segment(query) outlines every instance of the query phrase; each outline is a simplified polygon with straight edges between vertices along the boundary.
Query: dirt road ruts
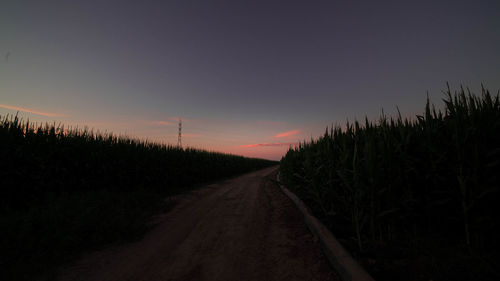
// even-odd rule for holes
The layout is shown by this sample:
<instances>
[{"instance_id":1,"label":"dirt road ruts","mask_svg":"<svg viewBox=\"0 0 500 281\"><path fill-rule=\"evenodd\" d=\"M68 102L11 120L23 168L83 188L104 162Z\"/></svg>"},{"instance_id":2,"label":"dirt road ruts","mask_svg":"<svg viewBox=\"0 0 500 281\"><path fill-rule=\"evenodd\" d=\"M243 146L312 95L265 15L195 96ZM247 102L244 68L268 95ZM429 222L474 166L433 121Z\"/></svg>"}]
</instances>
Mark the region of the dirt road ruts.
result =
<instances>
[{"instance_id":1,"label":"dirt road ruts","mask_svg":"<svg viewBox=\"0 0 500 281\"><path fill-rule=\"evenodd\" d=\"M274 182L277 167L272 167L204 187L184 195L179 196L177 205L173 210L157 218L158 223L141 241L116 247L87 255L71 266L61 271L61 280L93 280L97 281L152 280L320 280L340 280L322 254L319 245L308 231L300 213Z\"/></svg>"}]
</instances>

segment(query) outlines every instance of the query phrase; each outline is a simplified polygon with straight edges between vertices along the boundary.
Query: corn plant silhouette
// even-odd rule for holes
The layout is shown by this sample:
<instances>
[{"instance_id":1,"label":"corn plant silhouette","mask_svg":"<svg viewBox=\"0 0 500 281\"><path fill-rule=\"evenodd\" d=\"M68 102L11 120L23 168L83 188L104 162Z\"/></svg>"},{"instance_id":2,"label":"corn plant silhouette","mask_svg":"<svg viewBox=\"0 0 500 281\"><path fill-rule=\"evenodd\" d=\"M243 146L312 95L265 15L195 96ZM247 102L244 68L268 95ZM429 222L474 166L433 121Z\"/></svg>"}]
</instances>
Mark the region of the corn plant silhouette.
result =
<instances>
[{"instance_id":1,"label":"corn plant silhouette","mask_svg":"<svg viewBox=\"0 0 500 281\"><path fill-rule=\"evenodd\" d=\"M453 94L448 83L444 95L444 111L438 110L427 100L424 113L412 119L402 118L399 110L396 118L386 116L383 112L377 123L371 122L366 118L363 126L357 121L347 124L344 130L336 126L326 130L324 136L290 149L281 161L281 179L294 191L308 203L315 212L335 233L348 241L353 240L357 253L381 250L377 246L396 244L409 253L434 252L442 248L456 249L462 245L472 251L481 267L486 267L482 260L498 260L496 235L500 234L499 220L500 181L497 174L500 167L500 92L493 95L481 85L481 96L474 95L469 89L461 88ZM494 274L489 265L487 272ZM321 198L310 194L322 194Z\"/></svg>"}]
</instances>

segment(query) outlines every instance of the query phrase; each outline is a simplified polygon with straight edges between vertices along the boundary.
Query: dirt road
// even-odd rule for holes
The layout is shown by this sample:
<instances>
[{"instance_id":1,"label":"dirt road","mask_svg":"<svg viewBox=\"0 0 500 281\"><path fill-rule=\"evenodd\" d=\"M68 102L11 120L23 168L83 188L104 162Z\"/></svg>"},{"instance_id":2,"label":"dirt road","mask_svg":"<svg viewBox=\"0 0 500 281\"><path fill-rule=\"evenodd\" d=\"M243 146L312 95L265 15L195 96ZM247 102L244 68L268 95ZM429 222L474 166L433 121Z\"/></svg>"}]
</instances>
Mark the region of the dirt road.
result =
<instances>
[{"instance_id":1,"label":"dirt road","mask_svg":"<svg viewBox=\"0 0 500 281\"><path fill-rule=\"evenodd\" d=\"M204 187L179 197L177 206L171 211L157 218L158 225L140 241L87 255L75 264L61 272L61 280L96 280L102 281L121 280L291 280L339 280L320 251L320 247L308 231L299 212L273 181L277 167L251 173L229 180Z\"/></svg>"}]
</instances>

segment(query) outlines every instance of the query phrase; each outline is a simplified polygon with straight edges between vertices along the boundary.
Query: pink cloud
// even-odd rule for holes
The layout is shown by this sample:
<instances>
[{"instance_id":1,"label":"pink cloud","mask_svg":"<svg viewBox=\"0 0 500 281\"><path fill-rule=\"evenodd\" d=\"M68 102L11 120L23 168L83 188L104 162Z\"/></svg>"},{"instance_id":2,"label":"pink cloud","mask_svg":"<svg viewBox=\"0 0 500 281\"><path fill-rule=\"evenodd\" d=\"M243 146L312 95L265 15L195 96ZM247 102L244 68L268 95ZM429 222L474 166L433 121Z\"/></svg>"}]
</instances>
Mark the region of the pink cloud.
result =
<instances>
[{"instance_id":1,"label":"pink cloud","mask_svg":"<svg viewBox=\"0 0 500 281\"><path fill-rule=\"evenodd\" d=\"M19 111L30 113L43 116L54 117L59 117L66 116L63 114L55 113L43 112L35 110L25 108L14 106L0 104L1 109L2 108Z\"/></svg>"},{"instance_id":2,"label":"pink cloud","mask_svg":"<svg viewBox=\"0 0 500 281\"><path fill-rule=\"evenodd\" d=\"M292 131L283 132L275 135L274 138L281 138L293 136L298 134L302 132L299 130L290 130Z\"/></svg>"},{"instance_id":3,"label":"pink cloud","mask_svg":"<svg viewBox=\"0 0 500 281\"><path fill-rule=\"evenodd\" d=\"M277 143L269 143L251 144L239 146L242 148L262 147L275 147L286 146L295 145L298 143L281 143L275 142Z\"/></svg>"}]
</instances>

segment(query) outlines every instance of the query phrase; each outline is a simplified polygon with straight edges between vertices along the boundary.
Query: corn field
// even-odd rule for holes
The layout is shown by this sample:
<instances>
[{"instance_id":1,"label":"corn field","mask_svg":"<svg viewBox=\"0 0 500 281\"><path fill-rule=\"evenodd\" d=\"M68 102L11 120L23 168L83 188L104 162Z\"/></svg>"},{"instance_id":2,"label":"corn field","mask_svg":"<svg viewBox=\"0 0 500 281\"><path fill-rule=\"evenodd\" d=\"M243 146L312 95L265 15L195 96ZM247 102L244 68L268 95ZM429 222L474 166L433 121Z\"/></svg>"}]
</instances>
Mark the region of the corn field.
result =
<instances>
[{"instance_id":1,"label":"corn field","mask_svg":"<svg viewBox=\"0 0 500 281\"><path fill-rule=\"evenodd\" d=\"M183 149L175 146L162 145L108 134L95 133L89 129L78 130L47 124L37 125L20 120L17 116L0 116L0 280L55 280L57 267L77 257L81 252L96 249L106 244L136 239L147 230L147 223L153 215L173 205L165 197L185 191L202 184L273 165L277 162L187 148Z\"/></svg>"},{"instance_id":2,"label":"corn field","mask_svg":"<svg viewBox=\"0 0 500 281\"><path fill-rule=\"evenodd\" d=\"M2 188L2 195L0 199L0 212L17 209L44 199L46 194L57 194L85 190L97 190L101 189L122 191L142 189L150 189L168 191L234 175L240 173L265 167L274 163L266 160L245 158L244 157L189 148L185 149L174 146L163 145L106 134L95 133L90 130L65 129L64 126L57 126L48 124L35 126L28 121L24 123L16 117L7 117L0 117L0 180Z\"/></svg>"},{"instance_id":3,"label":"corn field","mask_svg":"<svg viewBox=\"0 0 500 281\"><path fill-rule=\"evenodd\" d=\"M500 204L500 107L499 94L493 95L482 87L482 96L477 96L463 88L452 94L449 85L445 93L444 110L438 110L427 101L425 112L414 119L402 118L400 114L395 118L382 115L377 123L368 121L348 123L345 128L335 127L328 129L321 138L302 143L288 151L281 161L280 169L282 181L309 205L313 211L359 258L367 257L376 261L382 252L399 252L392 255L394 259L405 259L409 256L442 257L448 254L435 254L440 250L455 255L458 248L463 249L464 261L454 261L440 267L437 262L428 266L427 272L440 271L445 280L493 280L499 277L498 246ZM443 272L447 270L451 272L453 263L473 264L481 274L457 271L457 279ZM371 272L376 276L383 266L375 264ZM390 276L381 274L381 280L391 280ZM435 276L430 275L420 280Z\"/></svg>"}]
</instances>

